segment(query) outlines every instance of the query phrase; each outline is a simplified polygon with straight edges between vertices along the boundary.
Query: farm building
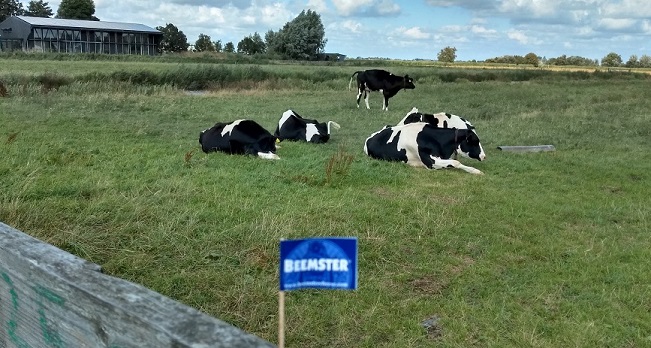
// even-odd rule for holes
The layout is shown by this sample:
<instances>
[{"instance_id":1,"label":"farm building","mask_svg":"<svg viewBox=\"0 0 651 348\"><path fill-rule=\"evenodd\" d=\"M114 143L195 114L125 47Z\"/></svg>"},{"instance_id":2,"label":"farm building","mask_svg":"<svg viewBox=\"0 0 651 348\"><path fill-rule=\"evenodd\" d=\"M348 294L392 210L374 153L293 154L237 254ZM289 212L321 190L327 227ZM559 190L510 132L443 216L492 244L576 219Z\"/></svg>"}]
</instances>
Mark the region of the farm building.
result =
<instances>
[{"instance_id":1,"label":"farm building","mask_svg":"<svg viewBox=\"0 0 651 348\"><path fill-rule=\"evenodd\" d=\"M88 53L120 54L157 55L163 33L157 30L141 24L95 21L47 18L23 16L12 16L0 23L0 50L5 51L17 50L43 52Z\"/></svg>"},{"instance_id":2,"label":"farm building","mask_svg":"<svg viewBox=\"0 0 651 348\"><path fill-rule=\"evenodd\" d=\"M345 60L346 56L346 55L341 54L337 53L321 53L317 54L317 60L324 61L341 61Z\"/></svg>"}]
</instances>

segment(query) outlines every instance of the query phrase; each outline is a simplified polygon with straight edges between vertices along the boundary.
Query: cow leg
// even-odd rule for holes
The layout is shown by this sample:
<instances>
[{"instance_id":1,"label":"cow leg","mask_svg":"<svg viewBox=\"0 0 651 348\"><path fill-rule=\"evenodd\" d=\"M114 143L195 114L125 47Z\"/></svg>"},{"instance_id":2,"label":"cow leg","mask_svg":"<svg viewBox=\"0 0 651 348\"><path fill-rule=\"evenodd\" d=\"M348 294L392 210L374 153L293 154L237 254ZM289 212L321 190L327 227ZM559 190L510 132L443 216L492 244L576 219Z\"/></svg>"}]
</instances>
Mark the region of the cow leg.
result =
<instances>
[{"instance_id":1,"label":"cow leg","mask_svg":"<svg viewBox=\"0 0 651 348\"><path fill-rule=\"evenodd\" d=\"M369 102L370 91L365 90L364 93L364 98L367 109L371 110L370 109Z\"/></svg>"},{"instance_id":2,"label":"cow leg","mask_svg":"<svg viewBox=\"0 0 651 348\"><path fill-rule=\"evenodd\" d=\"M359 88L358 89L358 94L356 99L357 101L357 108L359 108L359 104L361 99L362 94L362 90L363 91L361 87Z\"/></svg>"},{"instance_id":3,"label":"cow leg","mask_svg":"<svg viewBox=\"0 0 651 348\"><path fill-rule=\"evenodd\" d=\"M450 159L443 159L433 156L429 156L432 160L432 169L440 169L452 167L463 170L469 173L474 174L483 174L481 171L473 167L463 165L459 161Z\"/></svg>"},{"instance_id":4,"label":"cow leg","mask_svg":"<svg viewBox=\"0 0 651 348\"><path fill-rule=\"evenodd\" d=\"M388 102L389 98L388 98L385 96L384 95L383 102L383 106L382 110L388 111Z\"/></svg>"}]
</instances>

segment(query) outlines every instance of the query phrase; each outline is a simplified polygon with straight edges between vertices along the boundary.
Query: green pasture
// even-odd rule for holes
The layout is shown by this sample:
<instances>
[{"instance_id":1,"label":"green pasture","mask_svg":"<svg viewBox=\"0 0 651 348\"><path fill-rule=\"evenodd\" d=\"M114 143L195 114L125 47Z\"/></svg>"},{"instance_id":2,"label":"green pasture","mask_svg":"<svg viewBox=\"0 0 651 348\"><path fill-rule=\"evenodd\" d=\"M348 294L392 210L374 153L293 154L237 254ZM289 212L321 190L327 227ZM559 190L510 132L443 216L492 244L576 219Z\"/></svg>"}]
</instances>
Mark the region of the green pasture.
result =
<instances>
[{"instance_id":1,"label":"green pasture","mask_svg":"<svg viewBox=\"0 0 651 348\"><path fill-rule=\"evenodd\" d=\"M651 240L649 221L651 202L651 80L634 73L530 73L474 70L470 73L447 68L392 66L387 70L415 77L416 89L397 93L384 113L378 92L370 95L371 110L355 108L355 92L347 90L351 73L364 67L292 65L216 65L152 62L53 61L0 59L0 77L10 94L0 100L0 221L102 266L106 273L138 283L275 343L278 338L278 240L314 236L356 236L359 240L359 289L353 292L309 290L286 293L286 346L291 347L639 347L651 346ZM397 123L413 106L427 112L445 111L465 117L475 125L487 154L487 161L460 160L482 171L481 177L454 169L433 171L369 159L362 151L365 138L385 125ZM281 142L278 161L200 152L198 133L217 122L246 118L255 120L272 132L283 111L291 108L303 116L341 124L326 145ZM219 84L197 83L210 91L190 94L158 76L182 76L186 71L198 78L228 73L231 79ZM497 145L555 145L556 152L524 153L501 152ZM143 75L152 79L122 78Z\"/></svg>"}]
</instances>

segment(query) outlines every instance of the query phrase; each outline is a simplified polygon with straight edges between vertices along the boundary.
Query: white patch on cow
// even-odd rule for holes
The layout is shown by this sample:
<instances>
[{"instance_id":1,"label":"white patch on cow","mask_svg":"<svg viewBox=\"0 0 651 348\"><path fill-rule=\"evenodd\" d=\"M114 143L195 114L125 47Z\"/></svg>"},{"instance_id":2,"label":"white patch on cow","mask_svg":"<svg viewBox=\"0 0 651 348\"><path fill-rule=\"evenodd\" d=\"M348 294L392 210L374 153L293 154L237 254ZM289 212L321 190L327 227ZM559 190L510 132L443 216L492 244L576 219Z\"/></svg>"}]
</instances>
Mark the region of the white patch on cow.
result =
<instances>
[{"instance_id":1,"label":"white patch on cow","mask_svg":"<svg viewBox=\"0 0 651 348\"><path fill-rule=\"evenodd\" d=\"M481 171L473 167L463 165L459 161L450 159L443 159L433 156L429 156L433 161L433 166L432 164L433 169L442 169L450 167L461 169L467 172L472 174L476 174L480 175L483 174Z\"/></svg>"},{"instance_id":2,"label":"white patch on cow","mask_svg":"<svg viewBox=\"0 0 651 348\"><path fill-rule=\"evenodd\" d=\"M241 119L239 120L233 121L233 122L225 126L222 131L221 134L222 138L227 132L230 136L234 128L235 127L245 119Z\"/></svg>"},{"instance_id":3,"label":"white patch on cow","mask_svg":"<svg viewBox=\"0 0 651 348\"><path fill-rule=\"evenodd\" d=\"M417 167L421 167L424 166L419 156L418 147L416 140L418 135L428 123L419 122L417 123L413 123L405 126L395 127L392 128L392 133L387 144L391 143L396 135L400 132L397 145L397 151L405 150L407 159L407 164Z\"/></svg>"},{"instance_id":4,"label":"white patch on cow","mask_svg":"<svg viewBox=\"0 0 651 348\"><path fill-rule=\"evenodd\" d=\"M270 152L259 152L258 151L257 156L264 159L275 160L280 159L280 158L277 154Z\"/></svg>"},{"instance_id":5,"label":"white patch on cow","mask_svg":"<svg viewBox=\"0 0 651 348\"><path fill-rule=\"evenodd\" d=\"M318 135L320 134L315 124L311 123L307 123L306 126L306 141L308 141L309 142L314 135Z\"/></svg>"},{"instance_id":6,"label":"white patch on cow","mask_svg":"<svg viewBox=\"0 0 651 348\"><path fill-rule=\"evenodd\" d=\"M398 144L397 149L399 151L403 149L406 151L407 163L413 166L425 166L421 160L418 150L418 145L416 140L419 134L428 123L413 123L406 127L401 127L401 134L398 140Z\"/></svg>"},{"instance_id":7,"label":"white patch on cow","mask_svg":"<svg viewBox=\"0 0 651 348\"><path fill-rule=\"evenodd\" d=\"M283 113L281 118L279 121L278 125L279 129L282 128L283 124L291 117L296 115L295 114L293 111L294 110L289 109Z\"/></svg>"}]
</instances>

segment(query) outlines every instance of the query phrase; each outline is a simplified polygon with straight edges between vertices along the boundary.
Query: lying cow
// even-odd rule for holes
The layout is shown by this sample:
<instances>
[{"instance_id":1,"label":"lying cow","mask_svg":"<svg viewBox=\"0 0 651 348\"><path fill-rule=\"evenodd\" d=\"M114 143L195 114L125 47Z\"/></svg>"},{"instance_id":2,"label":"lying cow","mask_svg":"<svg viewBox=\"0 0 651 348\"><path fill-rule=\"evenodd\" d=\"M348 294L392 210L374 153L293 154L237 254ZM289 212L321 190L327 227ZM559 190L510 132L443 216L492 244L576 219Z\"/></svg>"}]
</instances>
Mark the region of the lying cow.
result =
<instances>
[{"instance_id":1,"label":"lying cow","mask_svg":"<svg viewBox=\"0 0 651 348\"><path fill-rule=\"evenodd\" d=\"M469 121L459 116L443 112L435 114L422 113L415 107L396 125L402 125L417 122L426 122L438 128L440 128L474 129L475 128Z\"/></svg>"},{"instance_id":2,"label":"lying cow","mask_svg":"<svg viewBox=\"0 0 651 348\"><path fill-rule=\"evenodd\" d=\"M415 167L422 166L431 169L438 169L450 167L458 168L473 174L483 174L478 169L463 165L458 161L450 158L462 142L466 142L466 150L469 157L482 161L484 157L482 148L478 137L473 131L466 129L455 129L437 128L427 123L418 122L399 126L386 126L381 130L372 134L365 142L364 151L368 156L377 159L391 161L401 161Z\"/></svg>"},{"instance_id":3,"label":"lying cow","mask_svg":"<svg viewBox=\"0 0 651 348\"><path fill-rule=\"evenodd\" d=\"M230 123L217 123L212 127L205 130L200 133L199 140L203 151L207 153L215 151L219 151L231 154L248 154L257 156L266 159L280 159L276 153L276 138L264 128L254 121L250 120L237 120Z\"/></svg>"},{"instance_id":4,"label":"lying cow","mask_svg":"<svg viewBox=\"0 0 651 348\"><path fill-rule=\"evenodd\" d=\"M325 122L319 122L315 120L305 119L292 110L286 110L283 114L279 121L276 129L274 135L280 141L284 140L305 141L315 143L326 143L330 138L331 130L331 126L336 129L340 129L340 125L333 121Z\"/></svg>"},{"instance_id":5,"label":"lying cow","mask_svg":"<svg viewBox=\"0 0 651 348\"><path fill-rule=\"evenodd\" d=\"M367 109L370 109L368 99L371 91L380 91L383 95L383 105L382 110L388 111L388 103L389 99L398 93L402 89L414 89L413 79L407 75L403 76L397 76L385 70L367 70L363 71L357 71L353 73L349 82L349 89L350 91L353 78L357 74L357 85L358 89L357 102L358 109L360 101L363 92Z\"/></svg>"},{"instance_id":6,"label":"lying cow","mask_svg":"<svg viewBox=\"0 0 651 348\"><path fill-rule=\"evenodd\" d=\"M438 128L447 128L466 129L471 130L476 133L475 127L467 120L459 116L441 112L441 113L434 114L420 113L418 109L415 107L396 125L398 126L418 122L424 122ZM462 142L457 152L466 157L468 152L463 150L466 146L466 142ZM485 159L485 154L482 147L481 152Z\"/></svg>"}]
</instances>

